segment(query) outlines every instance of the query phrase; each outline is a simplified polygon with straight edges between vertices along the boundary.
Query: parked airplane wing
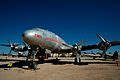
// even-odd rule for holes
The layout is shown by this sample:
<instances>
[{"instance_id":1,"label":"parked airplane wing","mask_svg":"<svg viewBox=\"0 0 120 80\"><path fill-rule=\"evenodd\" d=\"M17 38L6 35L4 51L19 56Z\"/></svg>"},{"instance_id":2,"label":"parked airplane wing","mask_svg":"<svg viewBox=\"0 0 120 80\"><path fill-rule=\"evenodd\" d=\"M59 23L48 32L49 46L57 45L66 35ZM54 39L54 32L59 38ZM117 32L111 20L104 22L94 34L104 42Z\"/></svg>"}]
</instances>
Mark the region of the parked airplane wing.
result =
<instances>
[{"instance_id":1,"label":"parked airplane wing","mask_svg":"<svg viewBox=\"0 0 120 80\"><path fill-rule=\"evenodd\" d=\"M86 46L82 46L81 51L94 49L98 49L98 45L90 45Z\"/></svg>"},{"instance_id":2,"label":"parked airplane wing","mask_svg":"<svg viewBox=\"0 0 120 80\"><path fill-rule=\"evenodd\" d=\"M110 42L111 46L113 46L120 45L120 41L114 41Z\"/></svg>"},{"instance_id":3,"label":"parked airplane wing","mask_svg":"<svg viewBox=\"0 0 120 80\"><path fill-rule=\"evenodd\" d=\"M99 44L89 45L83 46L81 47L81 51L90 50L95 49L99 49L103 51L105 51L110 47L120 45L120 41L116 41L106 42L101 41ZM62 49L61 52L72 52L72 50L76 47L67 46L69 45L63 44L66 46L71 47L68 49ZM77 47L81 45L75 45Z\"/></svg>"},{"instance_id":4,"label":"parked airplane wing","mask_svg":"<svg viewBox=\"0 0 120 80\"><path fill-rule=\"evenodd\" d=\"M95 45L91 45L85 46L81 46L81 51L89 50L94 49L98 49L98 45L97 44ZM69 46L68 47L70 48L66 49L63 49L59 51L61 52L65 53L63 52L68 53L69 53L73 51L75 48L79 46L80 45L73 45L73 47ZM66 44L66 46L67 46L67 45Z\"/></svg>"},{"instance_id":5,"label":"parked airplane wing","mask_svg":"<svg viewBox=\"0 0 120 80\"><path fill-rule=\"evenodd\" d=\"M4 46L9 47L12 45L6 44L0 44L0 46Z\"/></svg>"}]
</instances>

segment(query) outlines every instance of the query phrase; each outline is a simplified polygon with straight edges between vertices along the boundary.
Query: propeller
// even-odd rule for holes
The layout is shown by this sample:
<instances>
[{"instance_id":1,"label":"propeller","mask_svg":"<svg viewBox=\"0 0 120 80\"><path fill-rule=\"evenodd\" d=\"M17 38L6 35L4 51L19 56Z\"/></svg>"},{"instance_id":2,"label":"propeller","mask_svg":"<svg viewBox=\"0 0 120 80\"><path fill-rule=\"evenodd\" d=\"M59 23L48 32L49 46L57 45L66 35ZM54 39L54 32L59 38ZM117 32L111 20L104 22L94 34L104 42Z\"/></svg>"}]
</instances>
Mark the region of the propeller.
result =
<instances>
[{"instance_id":1,"label":"propeller","mask_svg":"<svg viewBox=\"0 0 120 80\"><path fill-rule=\"evenodd\" d=\"M76 43L73 45L72 46L65 43L61 43L64 45L71 48L73 52L76 51L80 51L82 46L81 47L81 43L79 42L77 43Z\"/></svg>"},{"instance_id":2,"label":"propeller","mask_svg":"<svg viewBox=\"0 0 120 80\"><path fill-rule=\"evenodd\" d=\"M9 53L7 54L11 54L12 50L14 50L16 46L20 45L17 43L11 43L10 39L9 41L8 39L8 44L0 44L0 46L4 46L9 47L11 48Z\"/></svg>"},{"instance_id":3,"label":"propeller","mask_svg":"<svg viewBox=\"0 0 120 80\"><path fill-rule=\"evenodd\" d=\"M103 37L98 34L97 35L97 36L101 41L106 42L107 40L103 38Z\"/></svg>"},{"instance_id":4,"label":"propeller","mask_svg":"<svg viewBox=\"0 0 120 80\"><path fill-rule=\"evenodd\" d=\"M14 43L13 42L13 45L9 39L8 42L11 48L9 53L8 54L10 55L12 51L13 50L14 50L17 45L18 47L18 44Z\"/></svg>"},{"instance_id":5,"label":"propeller","mask_svg":"<svg viewBox=\"0 0 120 80\"><path fill-rule=\"evenodd\" d=\"M97 37L102 41L98 44L98 48L103 51L106 51L111 45L111 43L107 40L98 34L97 33Z\"/></svg>"},{"instance_id":6,"label":"propeller","mask_svg":"<svg viewBox=\"0 0 120 80\"><path fill-rule=\"evenodd\" d=\"M29 45L24 42L23 41L24 46L23 50L25 51L29 51L27 53L26 62L28 62L28 59L32 50L30 46L31 45Z\"/></svg>"},{"instance_id":7,"label":"propeller","mask_svg":"<svg viewBox=\"0 0 120 80\"><path fill-rule=\"evenodd\" d=\"M85 41L84 40L80 40L80 41L74 44L73 46L73 50L75 50L79 52L81 49L84 44L85 46Z\"/></svg>"},{"instance_id":8,"label":"propeller","mask_svg":"<svg viewBox=\"0 0 120 80\"><path fill-rule=\"evenodd\" d=\"M76 51L80 51L82 46L79 44L77 43L73 45L73 52L75 50Z\"/></svg>"},{"instance_id":9,"label":"propeller","mask_svg":"<svg viewBox=\"0 0 120 80\"><path fill-rule=\"evenodd\" d=\"M23 41L24 46L23 50L25 51L29 50L28 51L31 49L29 45L24 42Z\"/></svg>"},{"instance_id":10,"label":"propeller","mask_svg":"<svg viewBox=\"0 0 120 80\"><path fill-rule=\"evenodd\" d=\"M98 44L98 48L103 51L102 54L102 58L103 56L106 60L106 53L107 49L111 46L111 43L107 40L98 34L97 33L97 37L102 41Z\"/></svg>"}]
</instances>

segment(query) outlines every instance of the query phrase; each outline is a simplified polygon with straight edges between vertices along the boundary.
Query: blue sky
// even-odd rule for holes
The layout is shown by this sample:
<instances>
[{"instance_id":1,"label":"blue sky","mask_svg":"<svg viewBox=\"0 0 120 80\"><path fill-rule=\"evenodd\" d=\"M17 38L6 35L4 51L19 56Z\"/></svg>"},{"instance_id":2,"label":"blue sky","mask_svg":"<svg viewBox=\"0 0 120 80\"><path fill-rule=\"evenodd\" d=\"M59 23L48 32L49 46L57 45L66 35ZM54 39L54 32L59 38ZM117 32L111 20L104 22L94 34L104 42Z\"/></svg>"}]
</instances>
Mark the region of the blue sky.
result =
<instances>
[{"instance_id":1,"label":"blue sky","mask_svg":"<svg viewBox=\"0 0 120 80\"><path fill-rule=\"evenodd\" d=\"M62 37L65 41L71 44L75 44L74 43L79 41L80 40L84 40L86 45L89 44L95 44L101 41L96 37L96 33L98 33L100 34L107 39L111 41L114 40L120 40L120 4L119 0L0 0L0 37L0 43L7 43L7 41L5 41L9 39L13 42L22 43L21 34L27 29L33 28L38 26L42 26L42 28L46 29L55 33ZM0 48L0 52L9 52L9 48L1 47ZM116 47L111 48L107 51L113 51L117 50L120 51L120 46L118 46Z\"/></svg>"}]
</instances>

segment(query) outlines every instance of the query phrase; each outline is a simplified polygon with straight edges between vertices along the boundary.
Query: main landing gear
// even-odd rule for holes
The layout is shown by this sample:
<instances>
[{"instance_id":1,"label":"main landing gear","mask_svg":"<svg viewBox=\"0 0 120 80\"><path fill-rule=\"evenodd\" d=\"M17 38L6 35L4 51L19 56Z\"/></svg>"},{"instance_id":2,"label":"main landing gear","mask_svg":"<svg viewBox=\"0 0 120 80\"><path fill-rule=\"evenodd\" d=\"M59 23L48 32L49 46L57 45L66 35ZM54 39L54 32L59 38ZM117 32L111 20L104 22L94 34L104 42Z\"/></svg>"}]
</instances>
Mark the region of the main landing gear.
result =
<instances>
[{"instance_id":1,"label":"main landing gear","mask_svg":"<svg viewBox=\"0 0 120 80\"><path fill-rule=\"evenodd\" d=\"M75 59L75 64L79 64L81 61L81 52L75 51L76 56Z\"/></svg>"},{"instance_id":2,"label":"main landing gear","mask_svg":"<svg viewBox=\"0 0 120 80\"><path fill-rule=\"evenodd\" d=\"M28 66L30 69L36 70L37 68L37 64L34 62L30 62Z\"/></svg>"},{"instance_id":3,"label":"main landing gear","mask_svg":"<svg viewBox=\"0 0 120 80\"><path fill-rule=\"evenodd\" d=\"M28 66L31 70L32 69L36 70L37 68L37 63L35 61L35 57L37 57L39 62L42 63L44 63L45 53L46 50L44 49L39 48L41 47L37 47L35 51L31 49L32 50L29 50L27 58L26 62L27 61L28 62L28 58L30 54L31 56L30 64L29 62L28 65Z\"/></svg>"},{"instance_id":4,"label":"main landing gear","mask_svg":"<svg viewBox=\"0 0 120 80\"><path fill-rule=\"evenodd\" d=\"M28 68L31 69L36 70L37 68L37 63L35 62L35 58L36 52L32 50L31 51L31 55L32 53L31 58L32 56L30 63L28 63Z\"/></svg>"}]
</instances>

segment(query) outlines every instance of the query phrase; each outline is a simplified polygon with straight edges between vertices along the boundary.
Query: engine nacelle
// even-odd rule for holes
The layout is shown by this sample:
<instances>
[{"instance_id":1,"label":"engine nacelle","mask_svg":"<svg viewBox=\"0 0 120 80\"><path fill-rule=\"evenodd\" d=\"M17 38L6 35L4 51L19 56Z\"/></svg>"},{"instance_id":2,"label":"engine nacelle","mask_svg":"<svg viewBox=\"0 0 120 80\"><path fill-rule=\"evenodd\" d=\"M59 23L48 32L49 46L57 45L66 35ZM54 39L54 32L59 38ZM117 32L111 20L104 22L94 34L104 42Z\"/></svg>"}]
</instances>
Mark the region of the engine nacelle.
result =
<instances>
[{"instance_id":1,"label":"engine nacelle","mask_svg":"<svg viewBox=\"0 0 120 80\"><path fill-rule=\"evenodd\" d=\"M108 49L111 45L109 42L101 42L98 44L98 48L103 51Z\"/></svg>"}]
</instances>

